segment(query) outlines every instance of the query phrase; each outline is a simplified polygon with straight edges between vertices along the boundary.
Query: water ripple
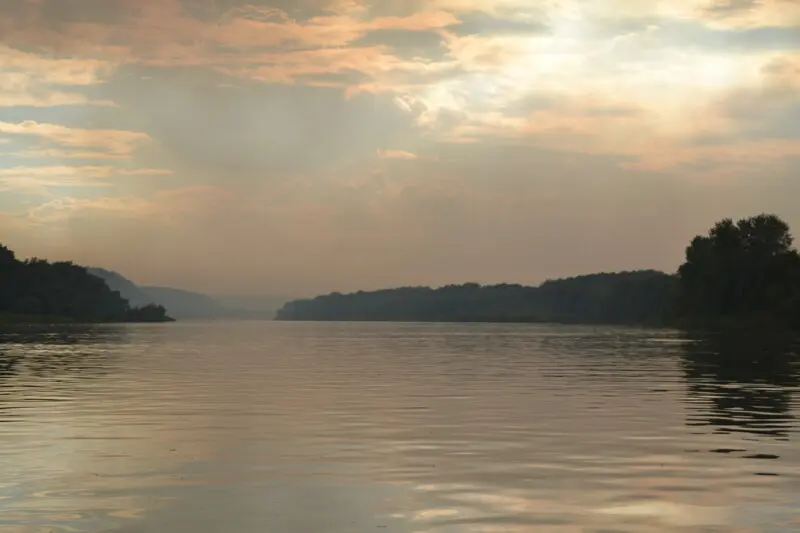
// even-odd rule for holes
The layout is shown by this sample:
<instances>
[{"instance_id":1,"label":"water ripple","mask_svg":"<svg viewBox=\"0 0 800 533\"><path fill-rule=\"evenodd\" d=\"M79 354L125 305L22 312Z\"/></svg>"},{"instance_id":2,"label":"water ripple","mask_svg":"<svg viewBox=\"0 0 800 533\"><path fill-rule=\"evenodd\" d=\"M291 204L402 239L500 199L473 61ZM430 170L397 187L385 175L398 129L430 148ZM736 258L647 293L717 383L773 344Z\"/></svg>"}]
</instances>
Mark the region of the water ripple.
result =
<instances>
[{"instance_id":1,"label":"water ripple","mask_svg":"<svg viewBox=\"0 0 800 533\"><path fill-rule=\"evenodd\" d=\"M364 531L462 533L482 532L631 533L706 531L784 533L800 528L800 448L797 444L800 369L795 340L776 338L690 337L675 331L515 325L373 324L223 322L160 325L28 328L0 334L0 532L57 532L343 532Z\"/></svg>"}]
</instances>

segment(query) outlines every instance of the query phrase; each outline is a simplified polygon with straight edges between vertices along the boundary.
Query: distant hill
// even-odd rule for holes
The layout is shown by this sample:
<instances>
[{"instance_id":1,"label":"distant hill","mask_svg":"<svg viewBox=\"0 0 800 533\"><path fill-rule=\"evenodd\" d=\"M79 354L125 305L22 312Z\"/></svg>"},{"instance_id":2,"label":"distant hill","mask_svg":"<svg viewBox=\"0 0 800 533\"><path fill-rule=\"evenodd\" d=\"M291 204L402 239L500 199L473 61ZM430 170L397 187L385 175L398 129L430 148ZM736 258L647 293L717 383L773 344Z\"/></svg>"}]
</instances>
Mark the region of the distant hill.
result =
<instances>
[{"instance_id":1,"label":"distant hill","mask_svg":"<svg viewBox=\"0 0 800 533\"><path fill-rule=\"evenodd\" d=\"M229 316L228 310L210 296L200 293L165 287L144 286L140 289L153 300L166 308L177 318L220 318Z\"/></svg>"},{"instance_id":2,"label":"distant hill","mask_svg":"<svg viewBox=\"0 0 800 533\"><path fill-rule=\"evenodd\" d=\"M113 271L95 267L87 268L89 273L104 280L111 290L118 291L123 298L127 299L131 306L142 306L155 303L154 299L134 283L118 273Z\"/></svg>"},{"instance_id":3,"label":"distant hill","mask_svg":"<svg viewBox=\"0 0 800 533\"><path fill-rule=\"evenodd\" d=\"M252 296L228 295L216 296L215 294L214 299L226 308L243 312L249 312L253 317L266 318L270 319L274 317L277 312L290 298L267 296Z\"/></svg>"},{"instance_id":4,"label":"distant hill","mask_svg":"<svg viewBox=\"0 0 800 533\"><path fill-rule=\"evenodd\" d=\"M167 287L151 286L140 286L116 272L100 268L90 268L90 273L104 280L111 289L117 291L134 306L141 306L154 303L165 307L170 315L177 319L271 319L283 301L264 297L223 297L215 298L205 294Z\"/></svg>"}]
</instances>

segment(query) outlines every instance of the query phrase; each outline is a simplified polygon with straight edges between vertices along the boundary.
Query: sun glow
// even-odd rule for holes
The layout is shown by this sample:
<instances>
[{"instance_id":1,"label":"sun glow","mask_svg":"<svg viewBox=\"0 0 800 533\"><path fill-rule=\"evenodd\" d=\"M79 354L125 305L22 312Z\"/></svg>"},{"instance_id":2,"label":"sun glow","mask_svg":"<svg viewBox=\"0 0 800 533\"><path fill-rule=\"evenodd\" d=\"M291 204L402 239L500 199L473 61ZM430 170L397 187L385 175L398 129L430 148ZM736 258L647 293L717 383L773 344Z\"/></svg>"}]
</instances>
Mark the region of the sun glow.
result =
<instances>
[{"instance_id":1,"label":"sun glow","mask_svg":"<svg viewBox=\"0 0 800 533\"><path fill-rule=\"evenodd\" d=\"M557 106L550 113L563 114L570 124L574 123L576 114L601 112L593 120L608 124L607 135L616 138L637 137L645 130L669 137L682 136L688 131L695 133L699 116L706 116L704 129L714 130L728 127L727 122L713 117L710 106L735 88L759 86L764 65L771 59L763 55L746 56L681 50L652 49L632 56L613 47L602 47L587 34L584 38L576 17L564 17L565 23L558 27L557 34L487 38L484 45L492 49L497 59L494 63L477 65L469 61L477 57L475 43L461 58L465 74L422 88L412 94L422 111L418 117L419 123L434 131L453 129L455 123L462 124L491 117L493 128L518 128L517 118L526 116L533 121L539 106ZM629 108L641 123L637 126L629 117L614 116L615 110ZM621 126L625 131L611 131Z\"/></svg>"}]
</instances>

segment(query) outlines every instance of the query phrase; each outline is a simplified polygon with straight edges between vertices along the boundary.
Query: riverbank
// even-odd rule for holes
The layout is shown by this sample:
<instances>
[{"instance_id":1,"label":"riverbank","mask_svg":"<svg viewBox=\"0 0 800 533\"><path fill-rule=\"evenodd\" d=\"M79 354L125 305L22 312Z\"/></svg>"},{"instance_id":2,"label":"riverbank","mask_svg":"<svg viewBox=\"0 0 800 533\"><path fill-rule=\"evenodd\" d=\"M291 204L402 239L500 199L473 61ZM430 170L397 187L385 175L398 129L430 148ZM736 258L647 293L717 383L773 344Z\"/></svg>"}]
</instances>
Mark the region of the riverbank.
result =
<instances>
[{"instance_id":1,"label":"riverbank","mask_svg":"<svg viewBox=\"0 0 800 533\"><path fill-rule=\"evenodd\" d=\"M40 315L28 314L0 313L0 325L20 325L63 324L99 324L106 323L113 324L136 323L158 323L175 322L175 319L167 316L157 318L147 319L109 320L102 321L96 320L80 320L70 317L55 315Z\"/></svg>"}]
</instances>

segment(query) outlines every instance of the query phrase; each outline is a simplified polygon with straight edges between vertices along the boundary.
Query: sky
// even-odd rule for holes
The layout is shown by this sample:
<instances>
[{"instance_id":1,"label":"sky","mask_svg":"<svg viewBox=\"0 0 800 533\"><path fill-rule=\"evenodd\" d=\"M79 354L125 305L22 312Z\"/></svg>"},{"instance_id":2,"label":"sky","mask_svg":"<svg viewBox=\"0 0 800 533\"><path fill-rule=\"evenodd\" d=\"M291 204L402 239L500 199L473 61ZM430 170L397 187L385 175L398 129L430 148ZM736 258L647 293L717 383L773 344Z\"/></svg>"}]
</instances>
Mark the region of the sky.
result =
<instances>
[{"instance_id":1,"label":"sky","mask_svg":"<svg viewBox=\"0 0 800 533\"><path fill-rule=\"evenodd\" d=\"M0 5L0 240L23 257L37 256L115 269L136 282L214 293L305 296L323 292L423 284L529 282L593 272L652 268L675 271L691 238L722 218L772 212L800 228L800 2L794 0L55 0L1 0Z\"/></svg>"}]
</instances>

